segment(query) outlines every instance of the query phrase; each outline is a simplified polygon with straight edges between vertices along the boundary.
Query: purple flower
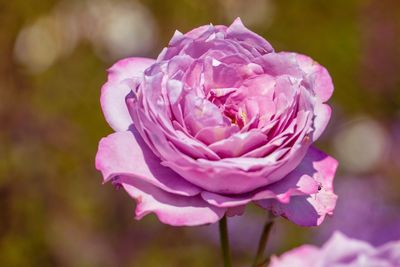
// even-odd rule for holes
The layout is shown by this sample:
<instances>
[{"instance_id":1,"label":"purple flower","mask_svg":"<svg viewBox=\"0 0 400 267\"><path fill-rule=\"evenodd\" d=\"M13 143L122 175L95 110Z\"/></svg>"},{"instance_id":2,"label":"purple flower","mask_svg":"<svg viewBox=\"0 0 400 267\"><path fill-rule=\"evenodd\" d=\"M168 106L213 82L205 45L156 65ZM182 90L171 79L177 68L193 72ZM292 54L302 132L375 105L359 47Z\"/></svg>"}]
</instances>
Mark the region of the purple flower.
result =
<instances>
[{"instance_id":1,"label":"purple flower","mask_svg":"<svg viewBox=\"0 0 400 267\"><path fill-rule=\"evenodd\" d=\"M273 257L269 267L396 267L400 266L400 241L392 242L376 248L362 241L348 238L339 232L336 232L327 243L320 248L310 245L304 245L285 253L280 258Z\"/></svg>"},{"instance_id":2,"label":"purple flower","mask_svg":"<svg viewBox=\"0 0 400 267\"><path fill-rule=\"evenodd\" d=\"M312 233L314 233L316 242L325 242L337 229L349 237L363 240L375 245L380 245L394 239L400 239L400 211L397 205L391 202L388 186L389 178L382 175L374 177L367 176L359 177L346 176L336 178L335 190L340 197L337 203L334 216L322 226Z\"/></svg>"},{"instance_id":3,"label":"purple flower","mask_svg":"<svg viewBox=\"0 0 400 267\"><path fill-rule=\"evenodd\" d=\"M309 226L321 224L326 214L332 213L336 200L332 184L337 165L336 160L311 145L321 134L329 121L331 110L326 103L333 91L332 81L326 69L306 56L287 52L275 53L269 42L247 29L238 18L230 27L208 25L197 28L185 34L176 32L169 44L156 59L130 58L121 60L110 68L108 80L102 89L101 104L106 120L116 132L101 140L96 158L96 168L102 172L105 182L110 180L121 185L137 201L136 218L140 219L148 213L155 213L163 223L178 226L214 223L226 214L230 216L242 213L246 204L253 202L300 225Z\"/></svg>"}]
</instances>

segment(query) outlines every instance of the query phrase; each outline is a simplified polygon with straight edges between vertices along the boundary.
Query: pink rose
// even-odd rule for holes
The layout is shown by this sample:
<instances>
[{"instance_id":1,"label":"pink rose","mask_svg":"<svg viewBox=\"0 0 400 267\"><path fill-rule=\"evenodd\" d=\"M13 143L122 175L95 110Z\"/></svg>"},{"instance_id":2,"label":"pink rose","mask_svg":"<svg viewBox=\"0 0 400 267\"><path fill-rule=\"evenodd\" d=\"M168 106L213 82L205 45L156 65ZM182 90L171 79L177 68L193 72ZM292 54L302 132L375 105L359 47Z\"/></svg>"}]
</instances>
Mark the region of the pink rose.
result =
<instances>
[{"instance_id":1,"label":"pink rose","mask_svg":"<svg viewBox=\"0 0 400 267\"><path fill-rule=\"evenodd\" d=\"M285 253L280 258L273 257L269 267L400 267L400 241L391 242L377 248L373 247L367 243L354 239L348 238L339 232L336 232L326 244L321 248L309 245L304 245Z\"/></svg>"},{"instance_id":2,"label":"pink rose","mask_svg":"<svg viewBox=\"0 0 400 267\"><path fill-rule=\"evenodd\" d=\"M283 52L275 53L269 42L247 29L238 18L230 27L208 25L197 28L185 34L175 33L167 48L163 50L156 60L143 58L129 58L119 61L109 69L108 82L102 87L101 104L106 120L116 132L101 140L96 158L96 168L102 172L105 182L110 180L120 185L137 201L136 216L139 220L148 213L155 213L161 222L172 225L198 225L217 222L224 215L242 214L246 204L253 202L300 225L309 226L321 224L326 214L333 212L337 196L333 193L332 183L337 165L336 160L313 147L312 143L320 136L329 121L331 110L325 103L333 92L332 81L326 69L308 57L300 54Z\"/></svg>"}]
</instances>

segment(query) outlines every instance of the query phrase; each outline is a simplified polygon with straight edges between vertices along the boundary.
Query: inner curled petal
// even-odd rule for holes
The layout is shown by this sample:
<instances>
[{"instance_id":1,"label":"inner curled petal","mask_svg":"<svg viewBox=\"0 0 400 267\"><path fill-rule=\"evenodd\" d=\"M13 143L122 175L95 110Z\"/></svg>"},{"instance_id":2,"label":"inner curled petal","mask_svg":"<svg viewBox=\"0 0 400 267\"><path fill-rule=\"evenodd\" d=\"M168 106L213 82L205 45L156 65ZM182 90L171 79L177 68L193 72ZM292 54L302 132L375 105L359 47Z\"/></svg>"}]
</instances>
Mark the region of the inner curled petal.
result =
<instances>
[{"instance_id":1,"label":"inner curled petal","mask_svg":"<svg viewBox=\"0 0 400 267\"><path fill-rule=\"evenodd\" d=\"M185 106L184 110L185 118L185 123L190 130L193 135L196 135L199 131L205 127L220 126L229 126L230 122L221 114L217 106L216 106L207 100L196 96L192 94L188 94L185 98Z\"/></svg>"}]
</instances>

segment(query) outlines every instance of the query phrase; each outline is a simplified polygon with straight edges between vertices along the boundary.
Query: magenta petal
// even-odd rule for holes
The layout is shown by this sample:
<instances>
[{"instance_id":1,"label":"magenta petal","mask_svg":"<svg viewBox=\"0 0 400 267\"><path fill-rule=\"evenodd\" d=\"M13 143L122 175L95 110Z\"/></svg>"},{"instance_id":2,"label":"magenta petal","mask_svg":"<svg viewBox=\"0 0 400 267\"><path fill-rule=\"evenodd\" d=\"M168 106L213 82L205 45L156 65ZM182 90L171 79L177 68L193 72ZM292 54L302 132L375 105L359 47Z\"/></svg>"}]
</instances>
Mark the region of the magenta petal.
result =
<instances>
[{"instance_id":1,"label":"magenta petal","mask_svg":"<svg viewBox=\"0 0 400 267\"><path fill-rule=\"evenodd\" d=\"M117 132L110 135L100 141L98 151L96 157L96 168L102 172L105 183L114 177L116 182L122 182L128 184L134 183L137 180L142 180L170 193L186 196L192 196L200 193L200 189L188 182L170 169L161 165L159 160L147 146L137 132L124 131L126 132Z\"/></svg>"},{"instance_id":2,"label":"magenta petal","mask_svg":"<svg viewBox=\"0 0 400 267\"><path fill-rule=\"evenodd\" d=\"M291 198L289 203L287 205L276 200L266 200L256 201L259 205L266 209L271 210L274 214L282 216L301 226L313 226L320 225L324 219L326 215L332 213L336 204L337 197L334 193L332 184L338 163L335 159L327 155L323 152L312 147L311 147L300 165L288 175L296 175L301 176L305 174L311 174L319 184L320 187L318 193L307 196L298 196Z\"/></svg>"},{"instance_id":3,"label":"magenta petal","mask_svg":"<svg viewBox=\"0 0 400 267\"><path fill-rule=\"evenodd\" d=\"M212 206L208 204L198 196L187 197L175 195L164 191L148 183L138 180L136 180L129 184L122 183L123 188L128 192L130 196L137 200L136 213L136 219L140 219L151 212L155 213L160 221L166 224L177 226L193 226L214 223L221 219L224 215L227 209Z\"/></svg>"},{"instance_id":4,"label":"magenta petal","mask_svg":"<svg viewBox=\"0 0 400 267\"><path fill-rule=\"evenodd\" d=\"M100 100L102 109L106 120L115 131L126 131L132 123L132 121L125 103L125 97L135 88L142 77L144 70L150 66L155 62L153 59L143 58L126 58L115 63L108 71L108 79L101 89L101 96Z\"/></svg>"}]
</instances>

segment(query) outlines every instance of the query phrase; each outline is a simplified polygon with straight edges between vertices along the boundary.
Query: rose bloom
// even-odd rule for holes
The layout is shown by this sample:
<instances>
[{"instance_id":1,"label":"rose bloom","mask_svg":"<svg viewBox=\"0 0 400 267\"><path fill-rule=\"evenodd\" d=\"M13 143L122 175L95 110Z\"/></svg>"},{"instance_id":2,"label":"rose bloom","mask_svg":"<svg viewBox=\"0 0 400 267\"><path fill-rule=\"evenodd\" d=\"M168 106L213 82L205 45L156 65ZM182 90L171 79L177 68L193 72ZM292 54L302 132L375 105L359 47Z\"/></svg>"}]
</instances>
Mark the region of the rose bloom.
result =
<instances>
[{"instance_id":1,"label":"rose bloom","mask_svg":"<svg viewBox=\"0 0 400 267\"><path fill-rule=\"evenodd\" d=\"M336 232L326 244L321 248L309 245L304 245L285 253L279 258L273 257L269 266L270 267L400 267L400 241L391 242L376 248L363 241L348 238L339 232Z\"/></svg>"},{"instance_id":2,"label":"rose bloom","mask_svg":"<svg viewBox=\"0 0 400 267\"><path fill-rule=\"evenodd\" d=\"M276 53L266 40L244 27L238 18L229 27L208 25L197 28L185 34L176 31L168 46L160 54L156 60L144 58L128 58L119 61L109 69L109 76L101 91L101 104L106 120L116 132L101 140L96 158L96 168L102 172L105 182L112 180L114 184L121 185L137 203L136 218L140 219L147 214L155 213L161 222L176 226L214 223L226 215L231 216L243 213L246 204L253 202L300 225L311 226L320 224L326 215L332 213L337 198L333 191L332 184L338 161L312 146L326 127L331 114L331 108L324 103L329 99L333 91L332 81L326 69L308 57L300 54L283 52Z\"/></svg>"}]
</instances>

